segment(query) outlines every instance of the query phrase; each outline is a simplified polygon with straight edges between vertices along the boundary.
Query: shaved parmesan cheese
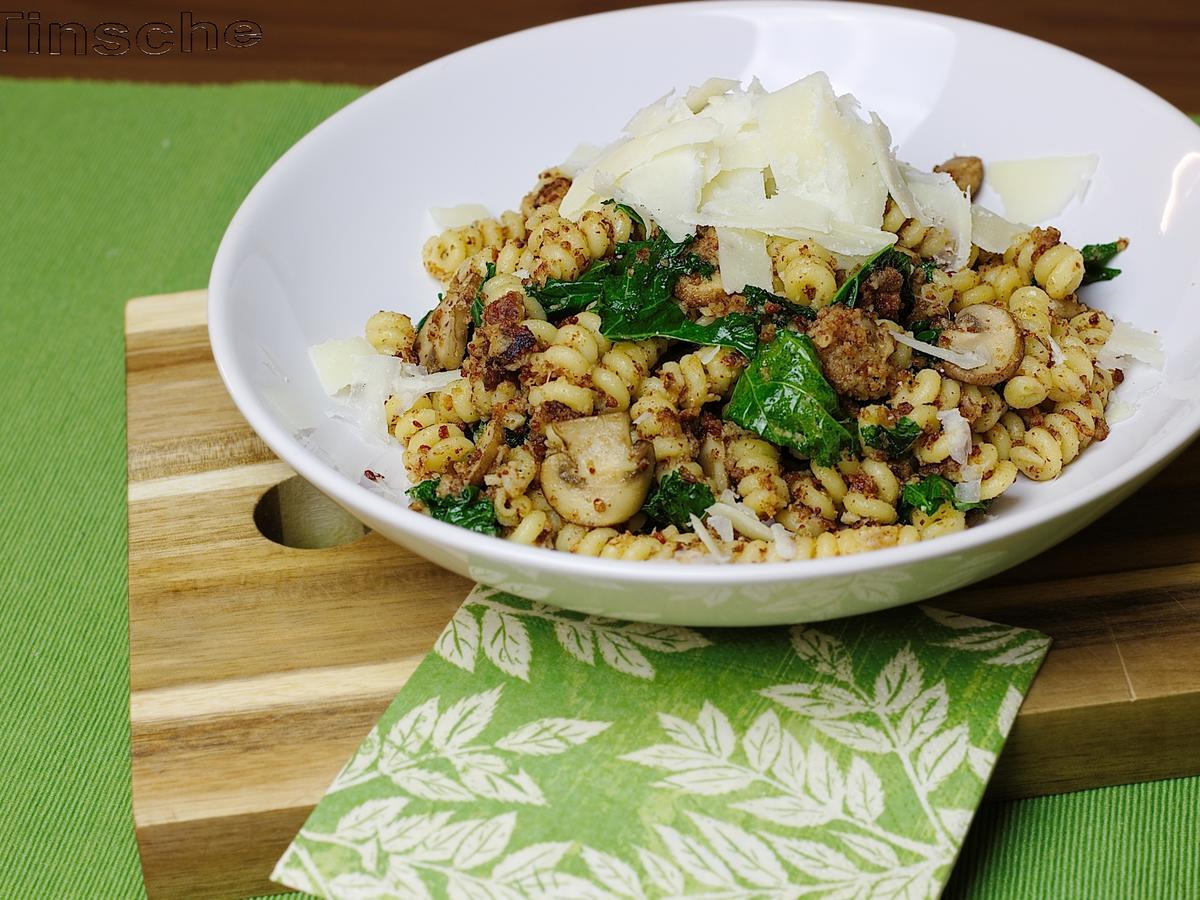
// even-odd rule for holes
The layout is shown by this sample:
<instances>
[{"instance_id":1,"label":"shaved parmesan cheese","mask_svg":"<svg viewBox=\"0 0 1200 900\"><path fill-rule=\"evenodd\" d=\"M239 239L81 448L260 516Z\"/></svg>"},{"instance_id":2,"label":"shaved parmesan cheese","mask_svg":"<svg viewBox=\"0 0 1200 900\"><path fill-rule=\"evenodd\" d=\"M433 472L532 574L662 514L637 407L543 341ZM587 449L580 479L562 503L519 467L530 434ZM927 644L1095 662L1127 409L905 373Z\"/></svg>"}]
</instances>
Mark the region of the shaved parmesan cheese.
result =
<instances>
[{"instance_id":1,"label":"shaved parmesan cheese","mask_svg":"<svg viewBox=\"0 0 1200 900\"><path fill-rule=\"evenodd\" d=\"M372 345L362 337L340 340L331 340L309 348L309 356L324 389L331 397L350 387L353 382L359 359L363 357L373 357L379 355Z\"/></svg>"},{"instance_id":2,"label":"shaved parmesan cheese","mask_svg":"<svg viewBox=\"0 0 1200 900\"><path fill-rule=\"evenodd\" d=\"M477 221L491 217L491 213L485 206L478 204L463 204L452 207L432 207L429 211L436 224L442 228L457 228L472 224Z\"/></svg>"},{"instance_id":3,"label":"shaved parmesan cheese","mask_svg":"<svg viewBox=\"0 0 1200 900\"><path fill-rule=\"evenodd\" d=\"M1051 336L1049 341L1052 365L1056 366L1062 364L1066 359L1065 355L1057 341Z\"/></svg>"},{"instance_id":4,"label":"shaved parmesan cheese","mask_svg":"<svg viewBox=\"0 0 1200 900\"><path fill-rule=\"evenodd\" d=\"M1082 200L1098 165L1098 155L1090 155L1054 157L1036 159L990 162L987 166L988 183L1002 199L1006 217L1017 220L1039 222L1056 217L1075 199Z\"/></svg>"},{"instance_id":5,"label":"shaved parmesan cheese","mask_svg":"<svg viewBox=\"0 0 1200 900\"><path fill-rule=\"evenodd\" d=\"M773 288L773 273L772 264L766 245L766 235L762 232L739 229L716 228L719 251L719 268L723 290L727 293L740 293L747 284L769 291Z\"/></svg>"},{"instance_id":6,"label":"shaved parmesan cheese","mask_svg":"<svg viewBox=\"0 0 1200 900\"><path fill-rule=\"evenodd\" d=\"M892 150L892 138L889 130L876 113L872 112L870 116L870 124L867 133L879 172L891 196L903 214L909 218L916 218L919 211L914 197L902 175Z\"/></svg>"},{"instance_id":7,"label":"shaved parmesan cheese","mask_svg":"<svg viewBox=\"0 0 1200 900\"><path fill-rule=\"evenodd\" d=\"M757 169L761 180L761 171L769 165L761 135L755 131L744 131L724 140L718 145L716 157L721 173L742 169Z\"/></svg>"},{"instance_id":8,"label":"shaved parmesan cheese","mask_svg":"<svg viewBox=\"0 0 1200 900\"><path fill-rule=\"evenodd\" d=\"M918 340L906 333L894 332L891 336L897 341L921 352L952 363L966 369L978 368L988 362L988 358L980 352L961 352L941 347Z\"/></svg>"},{"instance_id":9,"label":"shaved parmesan cheese","mask_svg":"<svg viewBox=\"0 0 1200 900\"><path fill-rule=\"evenodd\" d=\"M723 562L728 561L729 557L715 540L702 521L694 514L689 514L689 520L697 536L707 549L711 555Z\"/></svg>"},{"instance_id":10,"label":"shaved parmesan cheese","mask_svg":"<svg viewBox=\"0 0 1200 900\"><path fill-rule=\"evenodd\" d=\"M985 251L1001 254L1011 246L1016 237L1031 230L1029 226L1012 222L985 208L974 204L971 209L971 241Z\"/></svg>"},{"instance_id":11,"label":"shaved parmesan cheese","mask_svg":"<svg viewBox=\"0 0 1200 900\"><path fill-rule=\"evenodd\" d=\"M423 395L443 388L461 377L458 370L428 374L423 368L377 352L368 342L360 337L346 340L333 340L309 348L309 355L323 387L330 396L342 395L345 405L341 412L330 412L331 416L348 419L368 434L378 437L386 437L387 427L383 404L394 394L405 409Z\"/></svg>"},{"instance_id":12,"label":"shaved parmesan cheese","mask_svg":"<svg viewBox=\"0 0 1200 900\"><path fill-rule=\"evenodd\" d=\"M971 201L965 193L961 191L948 173L925 173L904 165L901 170L918 208L917 220L923 224L947 229L954 242L955 249L952 257L943 261L955 270L963 268L968 263L971 247L972 221Z\"/></svg>"},{"instance_id":13,"label":"shaved parmesan cheese","mask_svg":"<svg viewBox=\"0 0 1200 900\"><path fill-rule=\"evenodd\" d=\"M1117 320L1107 342L1097 351L1096 360L1101 366L1111 369L1122 368L1129 359L1135 359L1161 370L1165 361L1160 337L1138 329L1127 323Z\"/></svg>"},{"instance_id":14,"label":"shaved parmesan cheese","mask_svg":"<svg viewBox=\"0 0 1200 900\"><path fill-rule=\"evenodd\" d=\"M752 539L765 540L771 540L772 536L767 525L762 522L752 510L740 502L731 503L719 501L708 508L706 512L709 516L717 515L725 517L731 522L734 529L743 535Z\"/></svg>"},{"instance_id":15,"label":"shaved parmesan cheese","mask_svg":"<svg viewBox=\"0 0 1200 900\"><path fill-rule=\"evenodd\" d=\"M797 548L791 533L781 523L773 523L770 527L770 532L774 541L776 553L784 560L791 560L797 557Z\"/></svg>"},{"instance_id":16,"label":"shaved parmesan cheese","mask_svg":"<svg viewBox=\"0 0 1200 900\"><path fill-rule=\"evenodd\" d=\"M981 480L978 476L970 481L963 481L956 484L954 490L954 494L955 500L961 503L975 503L980 502L981 492Z\"/></svg>"},{"instance_id":17,"label":"shaved parmesan cheese","mask_svg":"<svg viewBox=\"0 0 1200 900\"><path fill-rule=\"evenodd\" d=\"M680 241L692 235L696 228L689 220L699 205L701 191L704 181L704 164L699 152L693 147L683 146L662 154L630 171L617 183L608 183L609 193L613 198L632 207L647 220L652 220L662 228L673 241Z\"/></svg>"},{"instance_id":18,"label":"shaved parmesan cheese","mask_svg":"<svg viewBox=\"0 0 1200 900\"><path fill-rule=\"evenodd\" d=\"M721 124L711 119L693 118L669 124L657 131L633 137L602 152L593 165L596 170L605 173L611 178L618 178L668 152L689 145L704 144L721 134Z\"/></svg>"},{"instance_id":19,"label":"shaved parmesan cheese","mask_svg":"<svg viewBox=\"0 0 1200 900\"><path fill-rule=\"evenodd\" d=\"M684 101L674 97L675 91L671 90L662 97L636 112L627 123L623 130L626 134L633 136L648 134L691 114Z\"/></svg>"},{"instance_id":20,"label":"shaved parmesan cheese","mask_svg":"<svg viewBox=\"0 0 1200 900\"><path fill-rule=\"evenodd\" d=\"M711 98L725 93L740 86L739 80L713 77L706 80L703 84L689 88L684 97L685 103L693 113L698 113L708 105Z\"/></svg>"},{"instance_id":21,"label":"shaved parmesan cheese","mask_svg":"<svg viewBox=\"0 0 1200 900\"><path fill-rule=\"evenodd\" d=\"M1105 418L1110 425L1118 423L1132 418L1137 409L1136 405L1126 402L1119 398L1113 397L1109 402L1105 412Z\"/></svg>"},{"instance_id":22,"label":"shaved parmesan cheese","mask_svg":"<svg viewBox=\"0 0 1200 900\"><path fill-rule=\"evenodd\" d=\"M728 542L732 542L734 538L734 532L732 523L727 517L720 515L710 515L708 518L708 523L713 529L721 540Z\"/></svg>"},{"instance_id":23,"label":"shaved parmesan cheese","mask_svg":"<svg viewBox=\"0 0 1200 900\"><path fill-rule=\"evenodd\" d=\"M806 197L822 204L837 218L849 223L879 225L888 190L878 169L868 126L837 100L827 75L819 71L780 90L761 96L758 105L758 119L771 170L780 192Z\"/></svg>"},{"instance_id":24,"label":"shaved parmesan cheese","mask_svg":"<svg viewBox=\"0 0 1200 900\"><path fill-rule=\"evenodd\" d=\"M970 454L972 445L970 424L962 416L957 408L938 412L937 417L942 424L943 434L949 439L950 449L950 456L953 460L961 465L966 465Z\"/></svg>"},{"instance_id":25,"label":"shaved parmesan cheese","mask_svg":"<svg viewBox=\"0 0 1200 900\"><path fill-rule=\"evenodd\" d=\"M575 178L581 170L592 164L601 151L600 147L586 143L580 143L558 167L569 177Z\"/></svg>"}]
</instances>

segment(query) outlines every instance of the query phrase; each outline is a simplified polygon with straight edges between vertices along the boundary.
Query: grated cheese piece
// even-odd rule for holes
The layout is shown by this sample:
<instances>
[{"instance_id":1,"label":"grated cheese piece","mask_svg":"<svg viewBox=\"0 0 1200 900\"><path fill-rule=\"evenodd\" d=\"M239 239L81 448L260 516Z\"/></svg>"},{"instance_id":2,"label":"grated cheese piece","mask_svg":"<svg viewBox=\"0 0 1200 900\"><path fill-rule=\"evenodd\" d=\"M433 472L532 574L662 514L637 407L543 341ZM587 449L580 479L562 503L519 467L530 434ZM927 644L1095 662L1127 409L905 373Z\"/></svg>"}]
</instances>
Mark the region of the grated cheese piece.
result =
<instances>
[{"instance_id":1,"label":"grated cheese piece","mask_svg":"<svg viewBox=\"0 0 1200 900\"><path fill-rule=\"evenodd\" d=\"M889 193L903 214L909 218L917 218L919 211L916 200L902 174L892 150L892 138L889 130L876 113L871 112L868 132L877 167Z\"/></svg>"},{"instance_id":2,"label":"grated cheese piece","mask_svg":"<svg viewBox=\"0 0 1200 900\"><path fill-rule=\"evenodd\" d=\"M961 503L975 503L980 502L981 492L981 478L977 476L973 480L959 482L955 485L954 492L955 499Z\"/></svg>"},{"instance_id":3,"label":"grated cheese piece","mask_svg":"<svg viewBox=\"0 0 1200 900\"><path fill-rule=\"evenodd\" d=\"M972 446L972 434L970 425L957 408L940 411L936 415L942 425L944 435L950 440L950 457L961 466L967 465Z\"/></svg>"},{"instance_id":4,"label":"grated cheese piece","mask_svg":"<svg viewBox=\"0 0 1200 900\"><path fill-rule=\"evenodd\" d=\"M710 507L706 512L709 516L717 515L726 517L738 532L752 539L767 540L772 540L769 528L759 519L756 514L741 502L729 503L719 501Z\"/></svg>"},{"instance_id":5,"label":"grated cheese piece","mask_svg":"<svg viewBox=\"0 0 1200 900\"><path fill-rule=\"evenodd\" d=\"M727 517L720 515L710 515L708 518L708 523L713 529L721 540L728 542L732 542L734 538L734 532L732 523Z\"/></svg>"},{"instance_id":6,"label":"grated cheese piece","mask_svg":"<svg viewBox=\"0 0 1200 900\"><path fill-rule=\"evenodd\" d=\"M1014 220L1041 222L1058 216L1074 199L1082 200L1098 166L1099 158L1094 154L992 162L987 163L987 183L1001 197L1006 217Z\"/></svg>"},{"instance_id":7,"label":"grated cheese piece","mask_svg":"<svg viewBox=\"0 0 1200 900\"><path fill-rule=\"evenodd\" d=\"M353 382L359 359L363 357L373 357L379 355L372 345L362 337L346 339L336 339L309 347L309 357L316 371L322 387L328 395L333 396L350 387Z\"/></svg>"},{"instance_id":8,"label":"grated cheese piece","mask_svg":"<svg viewBox=\"0 0 1200 900\"><path fill-rule=\"evenodd\" d=\"M1061 347L1054 338L1050 335L1049 341L1052 365L1059 365L1066 361L1066 357Z\"/></svg>"},{"instance_id":9,"label":"grated cheese piece","mask_svg":"<svg viewBox=\"0 0 1200 900\"><path fill-rule=\"evenodd\" d=\"M972 228L972 215L970 198L960 190L949 173L925 173L906 165L900 167L918 209L917 220L923 224L945 228L954 240L954 252L953 257L943 260L953 271L965 267L970 257Z\"/></svg>"},{"instance_id":10,"label":"grated cheese piece","mask_svg":"<svg viewBox=\"0 0 1200 900\"><path fill-rule=\"evenodd\" d=\"M570 177L574 178L584 169L591 165L603 149L590 143L580 143L558 167Z\"/></svg>"},{"instance_id":11,"label":"grated cheese piece","mask_svg":"<svg viewBox=\"0 0 1200 900\"><path fill-rule=\"evenodd\" d=\"M1031 230L1027 225L1011 222L992 211L976 204L971 207L971 241L983 250L990 252L1002 253L1009 248L1016 237Z\"/></svg>"},{"instance_id":12,"label":"grated cheese piece","mask_svg":"<svg viewBox=\"0 0 1200 900\"><path fill-rule=\"evenodd\" d=\"M1110 398L1110 400L1105 411L1105 418L1110 425L1125 421L1133 417L1137 410L1136 404L1129 403L1117 397Z\"/></svg>"},{"instance_id":13,"label":"grated cheese piece","mask_svg":"<svg viewBox=\"0 0 1200 900\"><path fill-rule=\"evenodd\" d=\"M773 523L770 528L777 554L784 560L791 560L797 557L797 548L791 533L781 523Z\"/></svg>"},{"instance_id":14,"label":"grated cheese piece","mask_svg":"<svg viewBox=\"0 0 1200 900\"><path fill-rule=\"evenodd\" d=\"M1136 328L1126 322L1116 321L1107 342L1097 351L1096 360L1101 366L1111 369L1122 368L1129 359L1135 359L1161 370L1165 362L1165 358L1160 337Z\"/></svg>"},{"instance_id":15,"label":"grated cheese piece","mask_svg":"<svg viewBox=\"0 0 1200 900\"><path fill-rule=\"evenodd\" d=\"M897 341L921 352L952 363L966 369L977 368L987 363L988 359L984 354L972 351L966 352L955 351L918 340L906 333L900 332L894 332L890 335Z\"/></svg>"},{"instance_id":16,"label":"grated cheese piece","mask_svg":"<svg viewBox=\"0 0 1200 900\"><path fill-rule=\"evenodd\" d=\"M747 284L771 291L773 286L773 268L766 244L766 235L758 231L717 227L716 232L719 251L719 268L723 291L731 294L741 292Z\"/></svg>"},{"instance_id":17,"label":"grated cheese piece","mask_svg":"<svg viewBox=\"0 0 1200 900\"><path fill-rule=\"evenodd\" d=\"M696 228L688 220L693 217L700 202L701 189L704 182L704 159L695 147L683 146L666 152L626 173L618 182L604 182L610 195L619 202L629 205L647 220L651 219L661 227L673 241L681 241L693 234Z\"/></svg>"},{"instance_id":18,"label":"grated cheese piece","mask_svg":"<svg viewBox=\"0 0 1200 900\"><path fill-rule=\"evenodd\" d=\"M700 85L689 88L683 100L693 113L700 113L710 102L712 98L740 87L740 80L715 77L708 79Z\"/></svg>"},{"instance_id":19,"label":"grated cheese piece","mask_svg":"<svg viewBox=\"0 0 1200 900\"><path fill-rule=\"evenodd\" d=\"M729 561L729 556L720 546L704 524L693 512L689 516L689 520L697 536L709 551L712 556L723 562Z\"/></svg>"},{"instance_id":20,"label":"grated cheese piece","mask_svg":"<svg viewBox=\"0 0 1200 900\"><path fill-rule=\"evenodd\" d=\"M480 204L462 204L452 207L431 207L429 211L436 224L441 228L457 228L469 225L482 219L490 218L491 214L487 207Z\"/></svg>"}]
</instances>

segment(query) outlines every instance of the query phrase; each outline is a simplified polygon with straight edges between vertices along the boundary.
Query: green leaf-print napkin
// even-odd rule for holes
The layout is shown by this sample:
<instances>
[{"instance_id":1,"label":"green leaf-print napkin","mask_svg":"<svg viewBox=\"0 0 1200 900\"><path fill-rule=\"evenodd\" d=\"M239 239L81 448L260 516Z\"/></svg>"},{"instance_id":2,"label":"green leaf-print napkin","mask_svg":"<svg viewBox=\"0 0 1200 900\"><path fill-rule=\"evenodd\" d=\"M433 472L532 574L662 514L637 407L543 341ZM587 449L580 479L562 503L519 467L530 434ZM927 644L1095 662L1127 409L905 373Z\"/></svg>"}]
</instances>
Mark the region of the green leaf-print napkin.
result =
<instances>
[{"instance_id":1,"label":"green leaf-print napkin","mask_svg":"<svg viewBox=\"0 0 1200 900\"><path fill-rule=\"evenodd\" d=\"M285 885L330 898L428 897L471 898L742 897L923 898L940 894L1011 724L1050 642L1038 633L917 606L805 627L709 631L585 616L476 587L382 719L336 779L272 875Z\"/></svg>"}]
</instances>

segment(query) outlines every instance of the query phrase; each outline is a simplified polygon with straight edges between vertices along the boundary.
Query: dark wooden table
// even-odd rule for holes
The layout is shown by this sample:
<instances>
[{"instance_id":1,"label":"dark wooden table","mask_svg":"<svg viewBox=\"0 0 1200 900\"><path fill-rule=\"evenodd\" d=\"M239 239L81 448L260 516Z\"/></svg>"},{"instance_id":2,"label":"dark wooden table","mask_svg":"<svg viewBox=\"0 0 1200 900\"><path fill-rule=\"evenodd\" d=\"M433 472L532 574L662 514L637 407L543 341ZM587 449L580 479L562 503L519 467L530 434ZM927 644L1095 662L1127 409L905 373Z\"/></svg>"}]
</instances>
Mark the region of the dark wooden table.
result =
<instances>
[{"instance_id":1,"label":"dark wooden table","mask_svg":"<svg viewBox=\"0 0 1200 900\"><path fill-rule=\"evenodd\" d=\"M221 0L199 4L145 0L107 0L103 2L58 2L9 6L13 8L38 7L39 16L7 21L8 53L0 53L0 76L107 78L182 82L286 79L375 84L446 53L509 32L558 19L640 4L626 0L472 0L387 3L353 0L331 3L316 0ZM1200 0L1158 0L1146 3L1090 0L927 0L895 4L970 18L1029 34L1089 56L1135 79L1186 111L1200 112ZM196 30L190 52L184 53L163 28L146 28L137 49L139 28L157 22L174 28L176 42L183 8L190 9L191 24L210 22L217 28ZM128 53L105 56L122 48L120 29L101 33L110 43L97 42L95 29L108 23L127 27ZM30 27L40 46L37 54L28 53ZM254 23L262 33L258 40L252 25L225 30L239 21ZM73 23L84 29L55 29L51 23ZM218 45L215 50L203 50L206 35ZM1071 90L1069 85L1047 84L1047 90Z\"/></svg>"}]
</instances>

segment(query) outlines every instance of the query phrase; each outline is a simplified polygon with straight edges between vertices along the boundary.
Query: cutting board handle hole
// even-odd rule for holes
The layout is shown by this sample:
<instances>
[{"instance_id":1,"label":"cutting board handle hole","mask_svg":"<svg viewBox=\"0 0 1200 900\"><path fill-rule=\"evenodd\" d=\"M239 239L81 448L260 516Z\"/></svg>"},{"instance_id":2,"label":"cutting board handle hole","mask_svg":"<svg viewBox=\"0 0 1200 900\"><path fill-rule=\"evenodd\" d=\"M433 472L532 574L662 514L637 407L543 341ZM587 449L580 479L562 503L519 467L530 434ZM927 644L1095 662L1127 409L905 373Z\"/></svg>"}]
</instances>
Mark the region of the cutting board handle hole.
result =
<instances>
[{"instance_id":1,"label":"cutting board handle hole","mask_svg":"<svg viewBox=\"0 0 1200 900\"><path fill-rule=\"evenodd\" d=\"M370 531L367 527L299 476L293 476L273 486L264 492L256 503L253 515L255 525L262 535L277 544L298 549L322 549L346 545L362 538Z\"/></svg>"}]
</instances>

